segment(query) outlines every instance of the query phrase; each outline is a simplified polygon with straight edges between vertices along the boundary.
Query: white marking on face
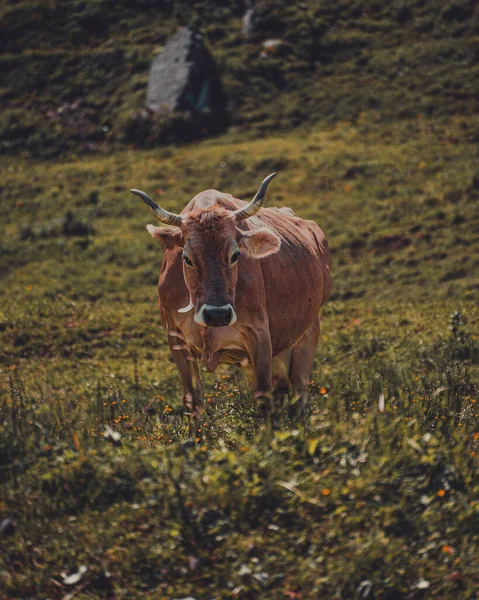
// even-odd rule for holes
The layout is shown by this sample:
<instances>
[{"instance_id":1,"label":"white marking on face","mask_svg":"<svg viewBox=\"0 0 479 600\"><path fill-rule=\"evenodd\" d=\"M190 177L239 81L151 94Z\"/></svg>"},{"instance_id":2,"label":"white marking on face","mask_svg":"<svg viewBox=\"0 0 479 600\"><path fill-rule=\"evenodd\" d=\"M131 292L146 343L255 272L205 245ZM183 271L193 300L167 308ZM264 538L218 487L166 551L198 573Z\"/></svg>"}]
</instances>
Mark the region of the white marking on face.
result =
<instances>
[{"instance_id":1,"label":"white marking on face","mask_svg":"<svg viewBox=\"0 0 479 600\"><path fill-rule=\"evenodd\" d=\"M194 321L198 324L203 326L207 326L204 317L204 311L212 309L225 309L223 310L231 309L232 317L228 326L233 325L237 320L237 316L235 311L230 303L222 306L216 306L205 304L202 305L199 310L194 316Z\"/></svg>"}]
</instances>

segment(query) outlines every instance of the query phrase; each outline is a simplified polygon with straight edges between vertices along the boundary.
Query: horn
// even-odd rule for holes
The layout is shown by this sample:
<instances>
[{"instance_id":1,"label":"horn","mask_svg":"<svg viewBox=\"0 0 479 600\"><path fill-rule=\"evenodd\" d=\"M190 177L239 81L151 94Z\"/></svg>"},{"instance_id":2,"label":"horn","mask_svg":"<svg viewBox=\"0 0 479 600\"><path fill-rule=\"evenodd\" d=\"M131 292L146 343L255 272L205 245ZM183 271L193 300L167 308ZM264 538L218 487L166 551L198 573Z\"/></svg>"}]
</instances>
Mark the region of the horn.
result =
<instances>
[{"instance_id":1,"label":"horn","mask_svg":"<svg viewBox=\"0 0 479 600\"><path fill-rule=\"evenodd\" d=\"M135 189L131 189L130 192L135 195L139 197L143 200L157 220L162 223L175 226L180 227L182 223L182 217L174 213L169 212L163 209L152 200L145 192Z\"/></svg>"},{"instance_id":2,"label":"horn","mask_svg":"<svg viewBox=\"0 0 479 600\"><path fill-rule=\"evenodd\" d=\"M254 215L259 211L262 206L268 185L273 178L275 177L276 173L273 173L264 179L252 201L245 207L237 210L232 213L236 216L236 220L239 221L246 219Z\"/></svg>"}]
</instances>

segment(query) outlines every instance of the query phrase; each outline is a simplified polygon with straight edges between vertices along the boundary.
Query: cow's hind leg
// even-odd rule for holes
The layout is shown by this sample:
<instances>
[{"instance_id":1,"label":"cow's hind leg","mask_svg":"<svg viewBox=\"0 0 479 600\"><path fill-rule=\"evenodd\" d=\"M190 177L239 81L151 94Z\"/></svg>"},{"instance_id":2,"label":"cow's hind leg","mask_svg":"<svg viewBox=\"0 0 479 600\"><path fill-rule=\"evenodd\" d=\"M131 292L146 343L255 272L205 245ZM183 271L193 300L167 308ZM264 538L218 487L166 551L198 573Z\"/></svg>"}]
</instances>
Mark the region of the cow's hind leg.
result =
<instances>
[{"instance_id":1,"label":"cow's hind leg","mask_svg":"<svg viewBox=\"0 0 479 600\"><path fill-rule=\"evenodd\" d=\"M176 335L173 333L167 335L171 353L178 368L182 385L183 393L183 402L188 420L188 438L195 440L197 437L198 419L198 411L204 400L203 388L196 360L183 340L181 334Z\"/></svg>"},{"instance_id":2,"label":"cow's hind leg","mask_svg":"<svg viewBox=\"0 0 479 600\"><path fill-rule=\"evenodd\" d=\"M280 413L284 407L284 403L285 397L288 397L289 393L289 386L290 382L289 375L291 363L292 349L289 348L273 358L273 375L274 397L275 408Z\"/></svg>"},{"instance_id":3,"label":"cow's hind leg","mask_svg":"<svg viewBox=\"0 0 479 600\"><path fill-rule=\"evenodd\" d=\"M308 394L308 389L320 331L319 315L312 324L310 328L301 339L293 348L292 353L290 371L289 376L293 392L289 408L289 415L292 420L298 420L304 416L306 402Z\"/></svg>"}]
</instances>

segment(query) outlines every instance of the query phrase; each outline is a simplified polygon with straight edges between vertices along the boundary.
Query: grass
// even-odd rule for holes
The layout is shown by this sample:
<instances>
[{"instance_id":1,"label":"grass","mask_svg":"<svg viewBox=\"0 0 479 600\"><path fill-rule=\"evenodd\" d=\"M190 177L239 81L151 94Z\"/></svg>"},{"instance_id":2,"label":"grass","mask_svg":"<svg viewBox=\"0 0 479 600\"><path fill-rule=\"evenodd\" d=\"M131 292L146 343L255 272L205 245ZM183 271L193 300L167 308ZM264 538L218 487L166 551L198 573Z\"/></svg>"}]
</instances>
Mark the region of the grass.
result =
<instances>
[{"instance_id":1,"label":"grass","mask_svg":"<svg viewBox=\"0 0 479 600\"><path fill-rule=\"evenodd\" d=\"M237 0L224 0L220 4L207 0L164 2L144 0L133 7L128 2L104 0L71 1L68 10L59 2L23 0L0 5L0 67L3 75L0 84L0 153L42 157L64 157L65 153L110 153L133 143L136 147L155 146L172 138L183 140L186 132L202 137L203 124L195 128L179 114L162 123L143 112L150 63L180 25L195 25L201 30L216 62L223 84L232 131L244 139L255 139L266 133L292 131L295 127L349 120L357 122L363 112L373 113L375 120L388 123L421 115L444 117L477 113L479 92L477 37L479 33L479 11L474 0L411 0L388 3L348 0L332 3L315 1L292 3L281 0L262 0L257 6L257 30L247 37L241 32L245 3ZM269 39L283 40L275 51L263 53L263 43Z\"/></svg>"},{"instance_id":2,"label":"grass","mask_svg":"<svg viewBox=\"0 0 479 600\"><path fill-rule=\"evenodd\" d=\"M72 157L55 163L7 156L2 163L2 179L0 459L2 538L0 592L1 598L263 598L476 598L479 581L476 560L478 550L479 355L477 174L479 163L471 138L478 127L477 117L422 117L380 124L373 113L364 112L357 121L312 127L286 135L246 142L235 130L218 139L178 148L121 151L105 157ZM290 205L299 215L314 219L326 230L333 253L333 295L323 312L322 334L311 384L307 418L298 430L285 421L276 434L264 429L246 383L234 369L222 368L207 377L200 444L185 446L186 427L178 378L157 313L155 287L162 251L144 231L149 215L126 190L142 187L169 209L178 210L197 192L212 186L248 199L271 170L279 173L268 193L268 205Z\"/></svg>"}]
</instances>

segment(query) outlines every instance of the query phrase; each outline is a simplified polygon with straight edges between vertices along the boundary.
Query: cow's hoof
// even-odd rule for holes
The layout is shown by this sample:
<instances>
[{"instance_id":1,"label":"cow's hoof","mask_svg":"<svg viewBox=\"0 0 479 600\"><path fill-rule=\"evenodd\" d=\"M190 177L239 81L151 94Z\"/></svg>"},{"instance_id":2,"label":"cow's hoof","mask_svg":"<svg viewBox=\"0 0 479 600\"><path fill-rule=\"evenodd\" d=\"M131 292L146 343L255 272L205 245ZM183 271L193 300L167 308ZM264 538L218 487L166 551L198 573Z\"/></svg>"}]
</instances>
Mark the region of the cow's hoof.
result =
<instances>
[{"instance_id":1,"label":"cow's hoof","mask_svg":"<svg viewBox=\"0 0 479 600\"><path fill-rule=\"evenodd\" d=\"M274 400L271 396L259 396L254 399L258 403L258 407L264 421L267 426L276 429L279 427L278 413L275 409L275 405Z\"/></svg>"},{"instance_id":2,"label":"cow's hoof","mask_svg":"<svg viewBox=\"0 0 479 600\"><path fill-rule=\"evenodd\" d=\"M299 395L299 394L292 398L288 407L288 416L292 423L296 424L304 419L306 413L305 404L305 398Z\"/></svg>"},{"instance_id":3,"label":"cow's hoof","mask_svg":"<svg viewBox=\"0 0 479 600\"><path fill-rule=\"evenodd\" d=\"M196 447L197 444L196 443L194 439L190 438L188 438L184 443L183 441L182 447L184 451L188 452L192 449Z\"/></svg>"}]
</instances>

